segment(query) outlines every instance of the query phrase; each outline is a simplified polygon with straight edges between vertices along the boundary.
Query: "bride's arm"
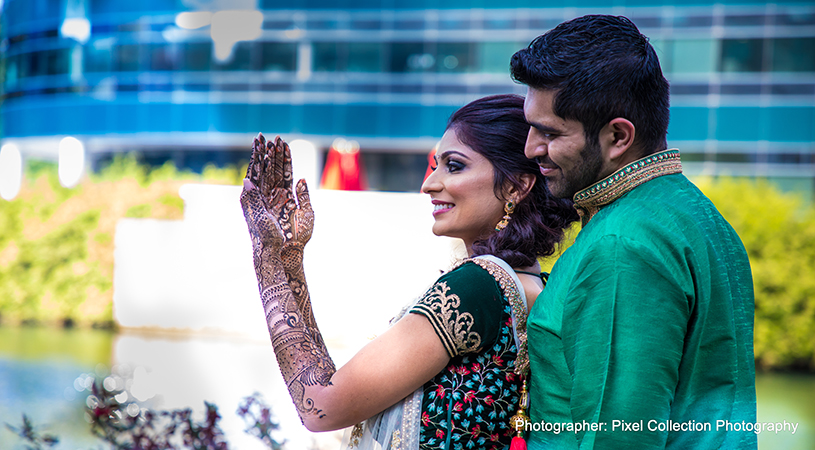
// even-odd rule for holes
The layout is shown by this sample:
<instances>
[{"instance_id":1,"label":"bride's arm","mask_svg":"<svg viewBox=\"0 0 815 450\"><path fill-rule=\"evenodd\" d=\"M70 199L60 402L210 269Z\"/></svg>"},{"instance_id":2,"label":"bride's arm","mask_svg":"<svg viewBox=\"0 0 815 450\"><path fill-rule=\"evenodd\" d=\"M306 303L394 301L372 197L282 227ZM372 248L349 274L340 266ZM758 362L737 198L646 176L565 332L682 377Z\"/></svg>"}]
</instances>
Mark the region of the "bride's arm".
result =
<instances>
[{"instance_id":1,"label":"bride's arm","mask_svg":"<svg viewBox=\"0 0 815 450\"><path fill-rule=\"evenodd\" d=\"M300 295L295 296L289 280L296 272L290 274L281 253L286 241L303 233L302 227L311 227L314 218L298 213L298 206L279 191L285 188L284 174L291 161L278 140L275 144L255 149L241 196L241 202L252 239L255 268L267 323L277 360L293 401L304 424L312 431L324 431L345 427L370 417L402 399L443 369L450 358L426 317L410 314L364 348L337 372L311 313L310 300L303 275ZM299 207L310 209L304 184L298 183Z\"/></svg>"}]
</instances>

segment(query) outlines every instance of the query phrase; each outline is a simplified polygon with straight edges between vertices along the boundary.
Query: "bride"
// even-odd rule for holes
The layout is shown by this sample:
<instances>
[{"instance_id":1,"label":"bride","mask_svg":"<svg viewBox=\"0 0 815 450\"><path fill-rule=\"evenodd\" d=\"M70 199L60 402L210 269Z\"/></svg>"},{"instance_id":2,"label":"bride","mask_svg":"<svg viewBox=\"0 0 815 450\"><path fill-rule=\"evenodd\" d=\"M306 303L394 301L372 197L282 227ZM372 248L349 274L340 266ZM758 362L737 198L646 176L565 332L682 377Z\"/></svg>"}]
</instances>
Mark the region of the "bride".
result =
<instances>
[{"instance_id":1,"label":"bride","mask_svg":"<svg viewBox=\"0 0 815 450\"><path fill-rule=\"evenodd\" d=\"M436 167L420 189L431 198L434 234L462 239L469 257L457 263L393 320L391 326L338 369L334 366L313 316L303 265L303 251L312 234L314 217L304 179L292 186L291 155L287 144L279 138L267 143L261 134L256 140L240 200L252 240L254 265L272 344L283 376L303 424L311 431L336 430L354 425L347 445L366 449L403 449L506 448L515 435L513 415L524 416L525 379L528 369L525 326L527 309L544 287L546 274L542 274L536 258L552 254L566 227L578 217L569 202L552 197L536 164L523 155L529 127L523 116L523 98L512 94L477 99L452 114L435 156Z\"/></svg>"}]
</instances>

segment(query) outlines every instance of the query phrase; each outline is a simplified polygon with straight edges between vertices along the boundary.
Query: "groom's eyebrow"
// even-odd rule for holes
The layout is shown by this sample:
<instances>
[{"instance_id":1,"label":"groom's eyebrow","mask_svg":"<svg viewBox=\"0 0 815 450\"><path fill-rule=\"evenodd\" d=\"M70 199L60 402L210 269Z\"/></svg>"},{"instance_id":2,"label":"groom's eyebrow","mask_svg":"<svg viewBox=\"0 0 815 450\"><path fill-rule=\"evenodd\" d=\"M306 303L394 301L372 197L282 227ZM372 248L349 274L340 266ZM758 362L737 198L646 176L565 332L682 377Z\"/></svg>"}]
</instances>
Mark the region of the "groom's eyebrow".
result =
<instances>
[{"instance_id":1,"label":"groom's eyebrow","mask_svg":"<svg viewBox=\"0 0 815 450\"><path fill-rule=\"evenodd\" d=\"M557 133L561 130L559 130L550 126L535 122L534 121L526 120L526 121L530 126L535 128L536 130L547 133Z\"/></svg>"}]
</instances>

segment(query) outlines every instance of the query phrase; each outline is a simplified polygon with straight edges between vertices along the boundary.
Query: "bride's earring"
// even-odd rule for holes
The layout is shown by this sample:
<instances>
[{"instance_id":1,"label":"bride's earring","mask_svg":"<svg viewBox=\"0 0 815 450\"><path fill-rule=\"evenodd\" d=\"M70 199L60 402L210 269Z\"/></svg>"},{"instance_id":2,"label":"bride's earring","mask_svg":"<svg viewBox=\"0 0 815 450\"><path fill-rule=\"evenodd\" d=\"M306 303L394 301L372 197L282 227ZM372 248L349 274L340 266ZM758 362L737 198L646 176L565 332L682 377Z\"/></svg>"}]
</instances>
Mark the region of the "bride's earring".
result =
<instances>
[{"instance_id":1,"label":"bride's earring","mask_svg":"<svg viewBox=\"0 0 815 450\"><path fill-rule=\"evenodd\" d=\"M511 201L507 201L504 206L505 214L501 220L495 227L495 231L500 231L504 229L508 224L511 218L510 216L514 211L515 207L515 203Z\"/></svg>"}]
</instances>

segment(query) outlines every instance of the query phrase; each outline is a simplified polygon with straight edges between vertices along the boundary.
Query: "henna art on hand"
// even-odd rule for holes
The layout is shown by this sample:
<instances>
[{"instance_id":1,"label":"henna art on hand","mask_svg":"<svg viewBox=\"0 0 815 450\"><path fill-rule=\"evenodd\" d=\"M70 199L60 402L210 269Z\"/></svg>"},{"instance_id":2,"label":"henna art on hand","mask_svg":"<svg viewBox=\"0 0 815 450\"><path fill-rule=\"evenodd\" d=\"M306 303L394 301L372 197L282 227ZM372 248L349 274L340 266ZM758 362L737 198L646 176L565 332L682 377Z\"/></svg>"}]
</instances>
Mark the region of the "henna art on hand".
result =
<instances>
[{"instance_id":1,"label":"henna art on hand","mask_svg":"<svg viewBox=\"0 0 815 450\"><path fill-rule=\"evenodd\" d=\"M253 150L240 200L252 241L254 265L269 332L281 372L300 416L313 415L324 417L323 413L305 393L306 386L318 385L327 386L336 370L314 319L302 264L304 246L310 238L313 227L313 214L305 181L297 184L297 205L291 192L291 155L287 144L278 137L273 144L260 135L253 141Z\"/></svg>"}]
</instances>

